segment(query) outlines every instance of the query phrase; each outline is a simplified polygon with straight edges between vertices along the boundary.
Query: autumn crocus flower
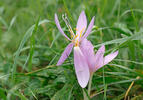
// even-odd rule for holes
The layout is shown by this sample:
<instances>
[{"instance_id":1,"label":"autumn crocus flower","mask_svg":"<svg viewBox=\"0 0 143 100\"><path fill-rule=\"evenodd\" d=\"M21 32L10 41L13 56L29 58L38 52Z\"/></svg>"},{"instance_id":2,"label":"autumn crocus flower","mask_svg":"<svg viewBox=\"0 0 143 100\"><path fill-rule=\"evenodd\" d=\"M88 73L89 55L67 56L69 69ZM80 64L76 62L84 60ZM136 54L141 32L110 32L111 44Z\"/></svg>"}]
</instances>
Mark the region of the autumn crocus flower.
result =
<instances>
[{"instance_id":1,"label":"autumn crocus flower","mask_svg":"<svg viewBox=\"0 0 143 100\"><path fill-rule=\"evenodd\" d=\"M93 74L93 72L97 71L97 70L110 62L118 55L118 51L114 52L109 54L104 57L105 50L105 46L103 45L100 47L96 53L95 55L94 50L94 48L90 41L89 41L86 39L84 39L80 46L81 50L83 53L88 63L89 68L90 72L90 74Z\"/></svg>"},{"instance_id":2,"label":"autumn crocus flower","mask_svg":"<svg viewBox=\"0 0 143 100\"><path fill-rule=\"evenodd\" d=\"M80 48L80 45L83 40L86 39L86 38L90 33L94 24L94 16L92 19L87 29L86 30L87 25L87 21L86 16L84 11L82 11L78 19L76 29L76 34L73 33L75 32L73 32L71 27L66 18L63 18L67 26L68 27L71 34L71 38L70 38L65 34L60 25L57 15L55 13L55 22L57 27L64 37L65 37L70 41L72 42L65 48L65 49L57 64L57 66L61 65L67 58L70 54L72 50L73 46L74 48L74 62L75 70L78 81L78 82L82 88L85 88L88 82L90 75L88 64L85 57L82 52Z\"/></svg>"}]
</instances>

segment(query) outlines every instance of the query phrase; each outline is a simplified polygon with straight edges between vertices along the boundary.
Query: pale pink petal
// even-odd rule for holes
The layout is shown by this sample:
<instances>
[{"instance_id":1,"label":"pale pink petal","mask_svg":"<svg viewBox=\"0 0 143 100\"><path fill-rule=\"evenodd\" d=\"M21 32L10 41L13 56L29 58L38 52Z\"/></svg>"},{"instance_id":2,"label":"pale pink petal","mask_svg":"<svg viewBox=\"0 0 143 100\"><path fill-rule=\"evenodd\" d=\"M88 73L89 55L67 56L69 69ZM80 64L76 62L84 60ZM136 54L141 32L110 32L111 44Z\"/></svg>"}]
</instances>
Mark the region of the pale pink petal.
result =
<instances>
[{"instance_id":1,"label":"pale pink petal","mask_svg":"<svg viewBox=\"0 0 143 100\"><path fill-rule=\"evenodd\" d=\"M70 43L65 49L63 53L62 54L62 55L59 60L57 64L57 66L61 65L67 58L70 54L72 50L73 46L73 43Z\"/></svg>"},{"instance_id":2,"label":"pale pink petal","mask_svg":"<svg viewBox=\"0 0 143 100\"><path fill-rule=\"evenodd\" d=\"M95 67L93 71L94 72L103 66L104 56L105 50L105 46L104 45L100 47L95 56Z\"/></svg>"},{"instance_id":3,"label":"pale pink petal","mask_svg":"<svg viewBox=\"0 0 143 100\"><path fill-rule=\"evenodd\" d=\"M61 27L58 19L57 14L55 14L55 22L57 27L64 37L65 36L68 40L72 40L70 39L69 39L62 29Z\"/></svg>"},{"instance_id":4,"label":"pale pink petal","mask_svg":"<svg viewBox=\"0 0 143 100\"><path fill-rule=\"evenodd\" d=\"M82 11L78 19L76 29L76 35L77 33L80 37L80 34L84 33L85 30L87 26L87 21L86 16L84 11Z\"/></svg>"},{"instance_id":5,"label":"pale pink petal","mask_svg":"<svg viewBox=\"0 0 143 100\"><path fill-rule=\"evenodd\" d=\"M90 74L87 62L82 52L79 47L74 47L74 62L75 70L78 82L82 88L85 88L87 85L89 80Z\"/></svg>"},{"instance_id":6,"label":"pale pink petal","mask_svg":"<svg viewBox=\"0 0 143 100\"><path fill-rule=\"evenodd\" d=\"M82 40L81 43L80 48L86 59L87 60L90 72L92 72L95 68L95 58L94 51L94 47L91 42L86 39Z\"/></svg>"},{"instance_id":7,"label":"pale pink petal","mask_svg":"<svg viewBox=\"0 0 143 100\"><path fill-rule=\"evenodd\" d=\"M87 38L88 35L90 34L94 24L94 21L95 17L93 17L87 29L87 30L83 36L82 39Z\"/></svg>"},{"instance_id":8,"label":"pale pink petal","mask_svg":"<svg viewBox=\"0 0 143 100\"><path fill-rule=\"evenodd\" d=\"M105 55L104 61L104 65L108 64L110 62L118 55L118 51L115 52L110 54L106 56Z\"/></svg>"}]
</instances>

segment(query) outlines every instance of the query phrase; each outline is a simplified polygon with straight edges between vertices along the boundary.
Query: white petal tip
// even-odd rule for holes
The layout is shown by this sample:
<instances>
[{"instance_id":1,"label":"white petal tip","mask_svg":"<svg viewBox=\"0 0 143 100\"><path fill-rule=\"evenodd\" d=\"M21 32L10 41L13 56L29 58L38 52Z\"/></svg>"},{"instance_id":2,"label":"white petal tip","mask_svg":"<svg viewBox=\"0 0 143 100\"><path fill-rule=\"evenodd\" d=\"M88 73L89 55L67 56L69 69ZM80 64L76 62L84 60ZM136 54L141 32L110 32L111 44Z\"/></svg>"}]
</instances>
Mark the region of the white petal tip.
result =
<instances>
[{"instance_id":1,"label":"white petal tip","mask_svg":"<svg viewBox=\"0 0 143 100\"><path fill-rule=\"evenodd\" d=\"M100 47L103 49L105 49L105 46L103 45Z\"/></svg>"},{"instance_id":2,"label":"white petal tip","mask_svg":"<svg viewBox=\"0 0 143 100\"><path fill-rule=\"evenodd\" d=\"M105 52L105 46L103 45L99 48L98 52L99 51L103 53Z\"/></svg>"},{"instance_id":3,"label":"white petal tip","mask_svg":"<svg viewBox=\"0 0 143 100\"><path fill-rule=\"evenodd\" d=\"M116 51L113 53L114 57L114 58L118 55L119 51Z\"/></svg>"},{"instance_id":4,"label":"white petal tip","mask_svg":"<svg viewBox=\"0 0 143 100\"><path fill-rule=\"evenodd\" d=\"M117 56L119 52L119 51L114 52L116 53Z\"/></svg>"},{"instance_id":5,"label":"white petal tip","mask_svg":"<svg viewBox=\"0 0 143 100\"><path fill-rule=\"evenodd\" d=\"M84 88L87 86L87 82L86 84L80 84L81 87Z\"/></svg>"},{"instance_id":6,"label":"white petal tip","mask_svg":"<svg viewBox=\"0 0 143 100\"><path fill-rule=\"evenodd\" d=\"M85 13L84 9L81 13L81 14L85 14Z\"/></svg>"}]
</instances>

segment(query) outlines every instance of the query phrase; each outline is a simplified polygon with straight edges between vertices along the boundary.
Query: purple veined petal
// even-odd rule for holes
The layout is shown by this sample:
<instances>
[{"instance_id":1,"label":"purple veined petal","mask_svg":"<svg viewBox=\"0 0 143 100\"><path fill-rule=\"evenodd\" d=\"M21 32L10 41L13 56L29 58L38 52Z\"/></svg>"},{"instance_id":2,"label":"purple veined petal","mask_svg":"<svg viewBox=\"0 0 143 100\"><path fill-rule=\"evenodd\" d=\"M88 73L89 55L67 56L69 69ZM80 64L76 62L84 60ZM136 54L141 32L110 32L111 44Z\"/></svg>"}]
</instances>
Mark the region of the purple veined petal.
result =
<instances>
[{"instance_id":1,"label":"purple veined petal","mask_svg":"<svg viewBox=\"0 0 143 100\"><path fill-rule=\"evenodd\" d=\"M76 36L78 34L79 37L81 33L81 35L85 32L87 25L87 21L86 16L84 11L82 11L78 19L76 29Z\"/></svg>"},{"instance_id":2,"label":"purple veined petal","mask_svg":"<svg viewBox=\"0 0 143 100\"><path fill-rule=\"evenodd\" d=\"M94 72L103 66L104 59L105 47L103 44L99 49L95 55L95 64L93 72Z\"/></svg>"},{"instance_id":3,"label":"purple veined petal","mask_svg":"<svg viewBox=\"0 0 143 100\"><path fill-rule=\"evenodd\" d=\"M87 85L89 80L90 74L87 62L82 52L79 47L74 47L74 62L75 70L78 82L82 88L85 88Z\"/></svg>"},{"instance_id":4,"label":"purple veined petal","mask_svg":"<svg viewBox=\"0 0 143 100\"><path fill-rule=\"evenodd\" d=\"M90 72L92 72L95 68L95 58L94 51L94 47L91 42L86 39L85 39L81 41L80 48L86 59L87 60Z\"/></svg>"},{"instance_id":5,"label":"purple veined petal","mask_svg":"<svg viewBox=\"0 0 143 100\"><path fill-rule=\"evenodd\" d=\"M104 57L104 65L108 64L110 62L118 55L118 51L115 52L110 54L108 54L108 55Z\"/></svg>"},{"instance_id":6,"label":"purple veined petal","mask_svg":"<svg viewBox=\"0 0 143 100\"><path fill-rule=\"evenodd\" d=\"M55 22L57 27L64 37L65 37L69 40L71 41L71 39L67 37L67 36L64 32L61 27L58 19L57 14L55 14Z\"/></svg>"},{"instance_id":7,"label":"purple veined petal","mask_svg":"<svg viewBox=\"0 0 143 100\"><path fill-rule=\"evenodd\" d=\"M65 49L63 53L62 54L62 55L59 60L57 64L57 66L61 65L67 58L70 54L72 50L73 46L73 43L70 43Z\"/></svg>"},{"instance_id":8,"label":"purple veined petal","mask_svg":"<svg viewBox=\"0 0 143 100\"><path fill-rule=\"evenodd\" d=\"M85 33L82 38L82 39L87 38L87 37L91 32L92 28L94 24L94 21L95 17L93 17Z\"/></svg>"}]
</instances>

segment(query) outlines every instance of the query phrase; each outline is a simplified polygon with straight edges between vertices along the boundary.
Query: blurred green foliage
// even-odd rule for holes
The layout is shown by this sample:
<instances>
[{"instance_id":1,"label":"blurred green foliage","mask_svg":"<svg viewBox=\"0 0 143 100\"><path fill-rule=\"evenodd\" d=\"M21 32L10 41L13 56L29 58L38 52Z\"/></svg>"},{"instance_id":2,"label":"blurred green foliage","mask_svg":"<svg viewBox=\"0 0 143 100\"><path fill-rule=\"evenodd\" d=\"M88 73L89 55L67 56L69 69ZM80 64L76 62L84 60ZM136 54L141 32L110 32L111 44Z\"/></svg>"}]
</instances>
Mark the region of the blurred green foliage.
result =
<instances>
[{"instance_id":1,"label":"blurred green foliage","mask_svg":"<svg viewBox=\"0 0 143 100\"><path fill-rule=\"evenodd\" d=\"M92 85L92 91L91 100L101 100L105 99L110 100L122 100L124 97L126 92L132 81L135 81L134 85L132 86L127 98L133 100L141 100L143 97L143 39L143 0L0 0L0 100L83 100L82 90L78 84L76 78L73 63L73 55L72 53L62 66L55 66L61 54L68 43L68 42L60 33L56 27L54 20L54 14L57 13L62 27L68 35L69 33L66 26L61 18L62 14L67 14L71 23L72 27L75 28L78 17L81 11L84 10L87 16L88 23L94 15L96 18L95 25L91 35L87 38L91 40L95 47L95 52L102 44L106 44L107 54L117 49L119 50L119 54L116 59L106 66L97 71L94 75ZM141 78L136 79L137 75Z\"/></svg>"}]
</instances>

